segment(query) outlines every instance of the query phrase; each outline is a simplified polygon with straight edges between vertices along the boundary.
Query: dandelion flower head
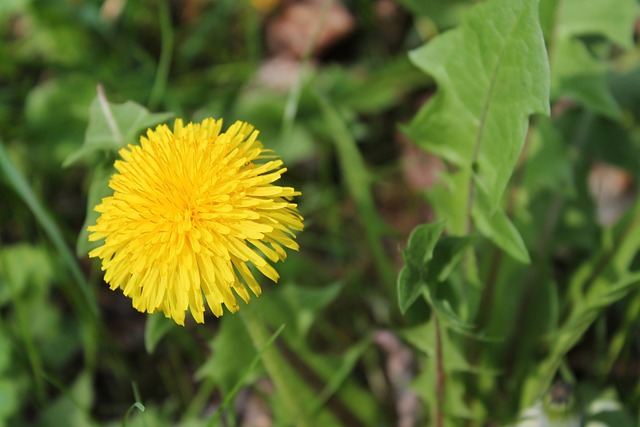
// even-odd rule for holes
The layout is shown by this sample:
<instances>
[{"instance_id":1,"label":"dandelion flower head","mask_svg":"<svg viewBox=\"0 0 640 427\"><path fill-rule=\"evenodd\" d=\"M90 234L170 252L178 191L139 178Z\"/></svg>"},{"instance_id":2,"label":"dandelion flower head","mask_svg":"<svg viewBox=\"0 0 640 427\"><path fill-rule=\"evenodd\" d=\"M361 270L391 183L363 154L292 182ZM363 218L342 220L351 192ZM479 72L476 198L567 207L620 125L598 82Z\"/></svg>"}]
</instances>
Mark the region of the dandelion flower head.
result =
<instances>
[{"instance_id":1,"label":"dandelion flower head","mask_svg":"<svg viewBox=\"0 0 640 427\"><path fill-rule=\"evenodd\" d=\"M274 184L286 170L281 160L257 140L258 132L249 124L237 121L225 132L221 132L222 121L211 119L185 125L178 118L172 131L165 125L158 126L141 137L139 146L130 145L119 152L122 159L115 162L116 173L111 177L109 185L114 191L112 196L104 198L94 209L101 214L95 225L89 227L89 241L103 240L102 245L90 252L88 256L100 258L105 280L113 291L119 287L137 310L150 313L160 311L183 326L187 309L198 323L204 323L205 301L216 317L223 314L223 303L231 313L239 310L236 295L246 302L251 298L247 287L257 296L262 292L250 265L275 282L280 276L268 261L277 262L286 258L285 248L298 250L294 232L303 228L302 219L292 198L300 194L292 188Z\"/></svg>"}]
</instances>

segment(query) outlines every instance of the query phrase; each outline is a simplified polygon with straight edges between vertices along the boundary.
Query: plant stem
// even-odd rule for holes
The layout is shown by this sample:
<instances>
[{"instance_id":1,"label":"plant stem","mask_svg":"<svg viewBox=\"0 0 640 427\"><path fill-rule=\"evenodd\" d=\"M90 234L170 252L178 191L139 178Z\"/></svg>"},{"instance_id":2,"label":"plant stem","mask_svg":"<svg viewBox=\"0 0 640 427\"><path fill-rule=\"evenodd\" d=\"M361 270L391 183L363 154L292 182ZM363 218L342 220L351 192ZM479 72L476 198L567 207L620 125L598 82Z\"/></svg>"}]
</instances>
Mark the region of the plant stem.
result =
<instances>
[{"instance_id":1,"label":"plant stem","mask_svg":"<svg viewBox=\"0 0 640 427\"><path fill-rule=\"evenodd\" d=\"M444 370L442 345L441 328L439 319L437 314L434 313L434 317L436 357L436 386L435 384L436 392L436 400L435 423L435 427L442 427L444 422L444 413L443 415L445 393L446 375Z\"/></svg>"},{"instance_id":2,"label":"plant stem","mask_svg":"<svg viewBox=\"0 0 640 427\"><path fill-rule=\"evenodd\" d=\"M312 427L311 418L306 412L288 378L286 371L282 368L287 365L275 346L268 346L270 336L261 318L256 310L250 307L247 307L240 311L240 315L254 344L256 351L262 351L262 362L274 385L277 392L288 412L291 416L293 425L304 427Z\"/></svg>"}]
</instances>

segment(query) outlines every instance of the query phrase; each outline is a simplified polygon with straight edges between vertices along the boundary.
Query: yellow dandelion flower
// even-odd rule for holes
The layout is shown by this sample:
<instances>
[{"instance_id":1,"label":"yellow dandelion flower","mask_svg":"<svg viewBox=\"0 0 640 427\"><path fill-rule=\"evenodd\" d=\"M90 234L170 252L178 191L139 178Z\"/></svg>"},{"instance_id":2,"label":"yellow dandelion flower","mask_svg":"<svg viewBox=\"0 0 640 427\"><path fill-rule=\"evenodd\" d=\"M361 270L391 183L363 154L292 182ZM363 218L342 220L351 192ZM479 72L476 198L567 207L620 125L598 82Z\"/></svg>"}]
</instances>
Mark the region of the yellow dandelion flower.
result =
<instances>
[{"instance_id":1,"label":"yellow dandelion flower","mask_svg":"<svg viewBox=\"0 0 640 427\"><path fill-rule=\"evenodd\" d=\"M173 133L166 125L158 126L140 138L140 146L130 145L119 152L122 159L115 162L116 173L111 177L109 185L114 191L113 195L102 200L94 209L101 214L95 225L89 227L89 241L104 240L103 244L89 253L89 257L100 257L104 278L112 290L120 288L137 310L150 313L160 311L183 326L187 308L197 322L204 323L204 300L217 317L223 314L222 303L233 313L239 309L234 292L247 303L250 298L246 285L257 297L262 291L248 264L252 265L264 275L275 282L280 276L268 261L275 262L286 259L285 248L297 250L294 231L303 229L302 218L291 198L300 194L292 188L273 185L286 170L281 160L257 140L258 133L249 123L237 122L221 134L222 120L206 119L200 124L189 123L186 127L179 118L175 121Z\"/></svg>"}]
</instances>

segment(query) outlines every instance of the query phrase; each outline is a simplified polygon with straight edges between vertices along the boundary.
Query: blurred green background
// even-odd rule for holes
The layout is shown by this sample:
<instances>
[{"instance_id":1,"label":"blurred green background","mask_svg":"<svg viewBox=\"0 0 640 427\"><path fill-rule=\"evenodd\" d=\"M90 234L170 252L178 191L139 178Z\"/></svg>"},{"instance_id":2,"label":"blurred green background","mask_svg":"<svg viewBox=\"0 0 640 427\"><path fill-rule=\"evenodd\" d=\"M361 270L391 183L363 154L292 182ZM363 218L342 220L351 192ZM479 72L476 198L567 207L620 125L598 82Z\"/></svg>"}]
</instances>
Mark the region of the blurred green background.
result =
<instances>
[{"instance_id":1,"label":"blurred green background","mask_svg":"<svg viewBox=\"0 0 640 427\"><path fill-rule=\"evenodd\" d=\"M100 84L109 102L118 104L131 100L151 111L195 121L208 117L224 118L227 126L240 119L256 126L266 147L274 149L289 168L282 181L303 192L298 201L306 229L297 237L301 250L276 267L282 276L279 284L262 283L264 294L245 308L258 311L270 336L278 335L280 363L315 426L350 426L425 425L433 399L431 307L421 299L402 317L397 304L396 277L403 264L402 250L413 227L435 219L423 193L433 185L443 162L417 148L401 131L436 89L432 80L410 63L406 53L460 22L462 14L478 2L459 0L307 0L0 0L0 136L3 174L0 189L0 426L251 426L286 425L293 416L266 376L253 342L237 315L207 316L205 325L178 327L159 314L148 316L134 310L129 299L108 289L97 266L86 258L83 232L91 183L109 176L95 165L113 160L110 154L94 154L64 167L65 160L83 145L90 107ZM538 139L557 138L550 151L533 151L534 170L553 172L528 175L522 181L539 193L531 212L516 212L527 244L538 237L536 221L545 215L556 178L572 189L577 176L577 196L568 195L557 233L548 244L549 260L562 285L597 248L603 233L595 219L597 207L586 189L590 165L602 160L628 171L622 174L633 194L638 173L638 121L640 57L636 46L605 47L596 34L579 39L607 66L588 64L597 81L574 79L572 56L555 76L570 89L553 99L555 129L545 119L537 122ZM608 426L632 426L639 412L638 364L640 299L636 293L603 316L569 357L589 402L600 398L612 408L603 418ZM474 382L479 369L458 351L474 347L453 333L444 337L450 370L450 415L468 419L467 425L494 425L513 420L521 409L512 388L521 386L546 348L528 347L511 366L513 377L499 377L497 360ZM484 325L498 330L513 323L514 301L522 292L509 286L523 266L507 259L496 300L501 309ZM539 345L561 308L544 306L555 282L534 293L534 318L549 321L531 326L529 346ZM566 144L587 121L583 157L569 168L573 148ZM561 2L542 0L541 13ZM487 254L498 253L486 242L478 246ZM492 259L487 256L481 270L489 270ZM552 25L543 20L546 37Z\"/></svg>"}]
</instances>

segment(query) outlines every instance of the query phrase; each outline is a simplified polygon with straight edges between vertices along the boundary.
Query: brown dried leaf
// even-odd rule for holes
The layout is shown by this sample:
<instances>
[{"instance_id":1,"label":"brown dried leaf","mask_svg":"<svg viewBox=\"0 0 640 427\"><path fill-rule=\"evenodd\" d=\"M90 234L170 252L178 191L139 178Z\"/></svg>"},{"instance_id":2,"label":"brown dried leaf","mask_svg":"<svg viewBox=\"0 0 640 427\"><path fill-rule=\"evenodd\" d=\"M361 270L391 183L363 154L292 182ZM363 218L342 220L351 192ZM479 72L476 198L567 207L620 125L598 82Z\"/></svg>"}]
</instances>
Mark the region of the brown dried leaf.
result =
<instances>
[{"instance_id":1,"label":"brown dried leaf","mask_svg":"<svg viewBox=\"0 0 640 427\"><path fill-rule=\"evenodd\" d=\"M266 31L268 48L276 56L282 55L297 58L302 58L318 29L318 25L322 25L319 32L311 53L315 57L352 32L355 27L355 21L349 12L340 2L332 1L325 15L323 12L325 0L308 0L289 4L276 16L268 22Z\"/></svg>"}]
</instances>

